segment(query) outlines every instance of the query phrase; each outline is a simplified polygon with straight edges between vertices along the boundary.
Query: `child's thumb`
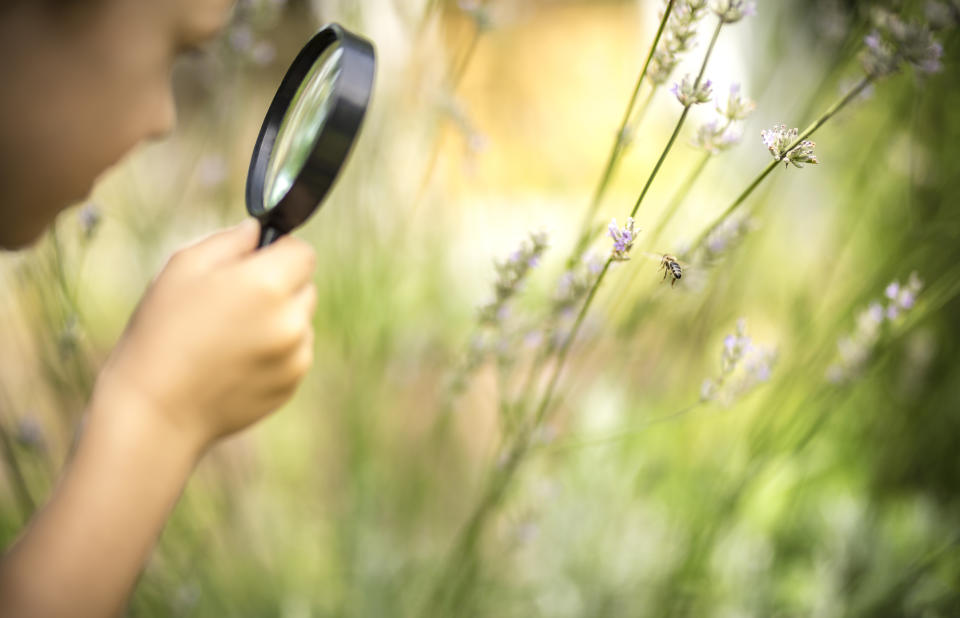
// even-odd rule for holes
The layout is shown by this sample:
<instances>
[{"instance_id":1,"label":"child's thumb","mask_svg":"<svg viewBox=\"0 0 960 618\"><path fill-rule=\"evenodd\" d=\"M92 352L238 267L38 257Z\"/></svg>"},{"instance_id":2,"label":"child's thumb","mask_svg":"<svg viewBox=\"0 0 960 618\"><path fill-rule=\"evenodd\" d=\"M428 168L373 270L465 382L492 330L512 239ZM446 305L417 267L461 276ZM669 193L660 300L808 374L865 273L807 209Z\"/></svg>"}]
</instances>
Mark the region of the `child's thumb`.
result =
<instances>
[{"instance_id":1,"label":"child's thumb","mask_svg":"<svg viewBox=\"0 0 960 618\"><path fill-rule=\"evenodd\" d=\"M191 261L195 260L202 266L211 267L231 260L250 253L256 249L259 236L260 224L256 219L248 218L239 224L213 233L198 242L188 249Z\"/></svg>"}]
</instances>

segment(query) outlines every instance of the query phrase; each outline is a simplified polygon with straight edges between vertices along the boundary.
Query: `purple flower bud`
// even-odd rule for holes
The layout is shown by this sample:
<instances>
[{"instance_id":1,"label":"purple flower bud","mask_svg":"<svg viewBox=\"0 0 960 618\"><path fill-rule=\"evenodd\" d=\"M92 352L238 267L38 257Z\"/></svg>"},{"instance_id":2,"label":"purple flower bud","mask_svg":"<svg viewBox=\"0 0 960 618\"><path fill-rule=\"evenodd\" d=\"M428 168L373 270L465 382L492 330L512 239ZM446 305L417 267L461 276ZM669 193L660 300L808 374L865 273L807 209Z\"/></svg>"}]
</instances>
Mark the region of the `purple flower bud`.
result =
<instances>
[{"instance_id":1,"label":"purple flower bud","mask_svg":"<svg viewBox=\"0 0 960 618\"><path fill-rule=\"evenodd\" d=\"M727 353L732 354L736 346L737 338L733 335L727 335L724 340L724 347Z\"/></svg>"},{"instance_id":2,"label":"purple flower bud","mask_svg":"<svg viewBox=\"0 0 960 618\"><path fill-rule=\"evenodd\" d=\"M900 287L898 282L894 281L887 286L885 290L885 295L888 299L892 300L896 299L900 291Z\"/></svg>"}]
</instances>

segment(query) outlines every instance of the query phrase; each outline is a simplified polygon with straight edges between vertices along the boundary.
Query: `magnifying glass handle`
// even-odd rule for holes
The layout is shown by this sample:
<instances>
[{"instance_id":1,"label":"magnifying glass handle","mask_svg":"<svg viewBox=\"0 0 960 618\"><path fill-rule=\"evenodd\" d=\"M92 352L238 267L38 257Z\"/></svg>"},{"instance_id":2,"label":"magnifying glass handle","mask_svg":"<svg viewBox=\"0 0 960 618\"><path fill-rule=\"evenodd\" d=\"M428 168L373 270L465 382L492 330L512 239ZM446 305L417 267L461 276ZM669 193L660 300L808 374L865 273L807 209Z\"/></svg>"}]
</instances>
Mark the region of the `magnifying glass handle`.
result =
<instances>
[{"instance_id":1,"label":"magnifying glass handle","mask_svg":"<svg viewBox=\"0 0 960 618\"><path fill-rule=\"evenodd\" d=\"M263 225L261 228L259 241L257 247L258 249L265 247L274 242L282 235L282 232L271 226L267 225Z\"/></svg>"}]
</instances>

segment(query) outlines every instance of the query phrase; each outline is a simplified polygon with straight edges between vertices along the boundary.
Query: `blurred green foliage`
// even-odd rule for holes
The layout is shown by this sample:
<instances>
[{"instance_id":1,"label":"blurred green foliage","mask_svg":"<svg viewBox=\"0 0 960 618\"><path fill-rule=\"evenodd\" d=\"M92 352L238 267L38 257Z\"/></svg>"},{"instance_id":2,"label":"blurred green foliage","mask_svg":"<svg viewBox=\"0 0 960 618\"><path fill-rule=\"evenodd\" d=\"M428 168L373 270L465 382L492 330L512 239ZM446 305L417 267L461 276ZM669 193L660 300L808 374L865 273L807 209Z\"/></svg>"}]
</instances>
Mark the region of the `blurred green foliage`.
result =
<instances>
[{"instance_id":1,"label":"blurred green foliage","mask_svg":"<svg viewBox=\"0 0 960 618\"><path fill-rule=\"evenodd\" d=\"M908 71L885 80L816 134L819 166L776 171L746 204L755 224L742 243L712 265L693 266L677 289L661 283L657 260L639 255L610 272L563 375L555 409L469 556L456 545L488 479L504 466L499 442L510 434L503 411L538 383L524 381L555 287L658 18L652 2L244 2L221 45L177 71L181 124L173 138L138 152L101 184L92 200L102 220L68 212L36 250L0 260L0 405L6 482L0 505L0 531L6 545L50 488L67 455L97 370L146 285L171 250L198 234L241 217L246 162L272 90L300 45L322 22L337 20L377 41L380 63L374 104L357 149L326 206L300 233L318 249L317 364L297 396L281 413L211 452L188 486L137 588L129 613L138 616L419 616L437 612L430 592L454 573L463 592L445 613L458 616L960 616L960 363L960 265L958 48L955 30L944 33L944 71L928 77ZM860 74L856 60L874 2L797 1L760 4L759 15L725 31L708 74L721 86L739 80L759 104L740 146L712 161L657 245L638 248L652 254L673 251L698 233L770 160L758 134L775 123L804 127ZM552 245L505 320L516 336L509 348L478 357L452 390L477 331L475 310L492 297L493 265L541 225L550 231ZM825 379L840 341L887 285L916 271L926 284L913 310L884 327L860 374L838 386ZM742 315L752 338L778 348L772 378L727 405L699 401L702 381L720 372L724 337ZM681 108L665 90L656 96L600 209L604 217L625 217ZM697 159L688 128L667 163L637 223L650 230ZM924 5L906 1L899 9L919 17Z\"/></svg>"}]
</instances>

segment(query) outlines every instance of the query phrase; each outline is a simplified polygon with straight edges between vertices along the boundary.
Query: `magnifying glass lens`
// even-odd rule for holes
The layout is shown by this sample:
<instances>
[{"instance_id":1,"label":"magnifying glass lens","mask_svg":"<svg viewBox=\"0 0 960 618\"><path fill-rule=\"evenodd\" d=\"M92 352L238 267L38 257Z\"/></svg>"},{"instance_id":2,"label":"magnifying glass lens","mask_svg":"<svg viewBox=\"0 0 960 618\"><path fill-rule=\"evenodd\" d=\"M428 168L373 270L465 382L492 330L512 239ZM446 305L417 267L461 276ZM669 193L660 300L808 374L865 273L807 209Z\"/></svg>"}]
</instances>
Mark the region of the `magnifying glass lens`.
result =
<instances>
[{"instance_id":1,"label":"magnifying glass lens","mask_svg":"<svg viewBox=\"0 0 960 618\"><path fill-rule=\"evenodd\" d=\"M302 170L331 109L331 96L336 82L341 73L343 49L340 45L332 45L319 56L302 82L293 98L280 126L269 160L265 176L263 200L265 209L269 210L275 207L287 193Z\"/></svg>"}]
</instances>

